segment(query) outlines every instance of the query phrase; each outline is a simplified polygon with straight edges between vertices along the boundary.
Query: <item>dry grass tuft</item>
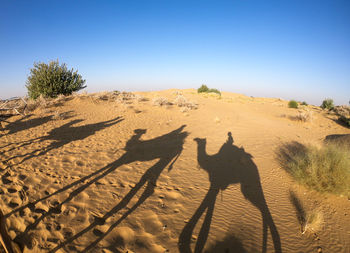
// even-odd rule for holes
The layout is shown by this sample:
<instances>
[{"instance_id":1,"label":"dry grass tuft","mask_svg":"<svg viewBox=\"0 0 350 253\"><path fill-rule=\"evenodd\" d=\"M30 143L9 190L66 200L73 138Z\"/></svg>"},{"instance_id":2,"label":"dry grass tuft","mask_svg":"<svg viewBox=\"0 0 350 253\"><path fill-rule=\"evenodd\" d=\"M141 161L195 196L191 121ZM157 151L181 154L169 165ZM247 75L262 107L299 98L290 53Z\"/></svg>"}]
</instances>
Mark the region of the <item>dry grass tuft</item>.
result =
<instances>
[{"instance_id":1,"label":"dry grass tuft","mask_svg":"<svg viewBox=\"0 0 350 253\"><path fill-rule=\"evenodd\" d=\"M308 110L299 111L297 116L295 118L296 120L304 122L311 122L313 118L313 114L312 111Z\"/></svg>"},{"instance_id":2,"label":"dry grass tuft","mask_svg":"<svg viewBox=\"0 0 350 253\"><path fill-rule=\"evenodd\" d=\"M336 106L334 109L335 113L339 116L339 120L345 124L349 127L350 127L350 106Z\"/></svg>"},{"instance_id":3,"label":"dry grass tuft","mask_svg":"<svg viewBox=\"0 0 350 253\"><path fill-rule=\"evenodd\" d=\"M293 142L283 145L280 149L277 154L282 167L289 173L300 183L310 188L322 193L330 193L340 195L344 195L350 197L350 147L340 143L329 143L320 147L309 145L306 146L296 142Z\"/></svg>"},{"instance_id":4,"label":"dry grass tuft","mask_svg":"<svg viewBox=\"0 0 350 253\"><path fill-rule=\"evenodd\" d=\"M177 95L177 96L174 101L174 104L178 106L178 107L187 108L187 110L197 109L198 107L199 106L195 103L190 101L182 95Z\"/></svg>"},{"instance_id":5,"label":"dry grass tuft","mask_svg":"<svg viewBox=\"0 0 350 253\"><path fill-rule=\"evenodd\" d=\"M161 97L158 97L154 98L152 102L154 104L152 105L159 106L164 106L173 104L169 102L167 98Z\"/></svg>"},{"instance_id":6,"label":"dry grass tuft","mask_svg":"<svg viewBox=\"0 0 350 253\"><path fill-rule=\"evenodd\" d=\"M303 234L312 234L317 236L316 233L320 231L322 228L323 223L324 219L323 218L323 214L320 209L316 208L315 210L315 208L309 211L305 210L304 206L300 200L294 193L295 192L290 191L290 199L296 211L297 217L300 224L301 232Z\"/></svg>"}]
</instances>

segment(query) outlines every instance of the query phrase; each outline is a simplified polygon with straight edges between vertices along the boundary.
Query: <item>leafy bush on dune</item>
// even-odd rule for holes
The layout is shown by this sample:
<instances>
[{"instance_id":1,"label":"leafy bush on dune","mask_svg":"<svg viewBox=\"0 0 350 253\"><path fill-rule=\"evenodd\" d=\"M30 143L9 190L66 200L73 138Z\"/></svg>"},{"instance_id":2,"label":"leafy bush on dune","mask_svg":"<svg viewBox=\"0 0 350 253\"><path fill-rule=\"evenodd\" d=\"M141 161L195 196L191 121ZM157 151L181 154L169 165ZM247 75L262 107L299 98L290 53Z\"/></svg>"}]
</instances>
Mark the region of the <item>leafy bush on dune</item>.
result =
<instances>
[{"instance_id":1,"label":"leafy bush on dune","mask_svg":"<svg viewBox=\"0 0 350 253\"><path fill-rule=\"evenodd\" d=\"M209 88L204 84L199 88L198 87L197 92L200 93L215 93L220 95L221 97L221 92L217 89L213 88Z\"/></svg>"},{"instance_id":2,"label":"leafy bush on dune","mask_svg":"<svg viewBox=\"0 0 350 253\"><path fill-rule=\"evenodd\" d=\"M290 100L288 104L288 107L291 108L298 108L298 102L297 102L294 100Z\"/></svg>"},{"instance_id":3,"label":"leafy bush on dune","mask_svg":"<svg viewBox=\"0 0 350 253\"><path fill-rule=\"evenodd\" d=\"M323 101L320 107L323 109L327 109L330 110L334 109L334 103L332 99L329 98L324 100Z\"/></svg>"},{"instance_id":4,"label":"leafy bush on dune","mask_svg":"<svg viewBox=\"0 0 350 253\"><path fill-rule=\"evenodd\" d=\"M65 95L70 95L74 92L82 89L87 86L84 86L85 82L82 78L82 76L72 69L68 71L66 64L59 64L58 60L56 61L52 61L47 64L45 63L34 63L34 67L30 71L30 75L28 78L26 86L28 90L28 94L30 98L35 99L41 95L45 97L56 97L60 94Z\"/></svg>"},{"instance_id":5,"label":"leafy bush on dune","mask_svg":"<svg viewBox=\"0 0 350 253\"><path fill-rule=\"evenodd\" d=\"M205 93L209 92L209 88L204 84L199 88L198 87L197 92L200 93Z\"/></svg>"},{"instance_id":6,"label":"leafy bush on dune","mask_svg":"<svg viewBox=\"0 0 350 253\"><path fill-rule=\"evenodd\" d=\"M278 157L283 168L288 172L300 183L308 187L317 191L349 196L350 198L350 148L342 143L329 143L320 147L310 146L312 145L305 146L299 143L293 142L295 143L285 144L279 151Z\"/></svg>"}]
</instances>

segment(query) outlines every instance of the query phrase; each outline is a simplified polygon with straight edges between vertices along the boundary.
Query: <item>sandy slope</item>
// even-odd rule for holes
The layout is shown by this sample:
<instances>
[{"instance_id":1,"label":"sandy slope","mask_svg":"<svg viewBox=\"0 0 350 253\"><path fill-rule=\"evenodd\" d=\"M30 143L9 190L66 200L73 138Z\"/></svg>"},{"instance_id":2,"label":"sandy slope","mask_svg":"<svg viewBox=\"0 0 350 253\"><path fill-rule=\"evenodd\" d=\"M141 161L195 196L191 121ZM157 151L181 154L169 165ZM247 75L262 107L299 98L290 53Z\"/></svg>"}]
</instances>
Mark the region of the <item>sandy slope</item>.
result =
<instances>
[{"instance_id":1,"label":"sandy slope","mask_svg":"<svg viewBox=\"0 0 350 253\"><path fill-rule=\"evenodd\" d=\"M287 108L287 102L277 99L253 98L225 92L221 98L200 96L193 90L181 91L186 98L198 102L198 109L182 112L178 106L153 106L152 99L158 96L174 100L176 95L173 89L159 92L137 93L150 100L133 99L122 102L99 100L89 96L75 97L57 106L37 110L28 117L15 116L7 119L0 138L1 172L0 199L1 207L6 217L11 237L25 244L25 252L80 252L90 250L94 252L263 252L317 252L317 247L322 247L323 252L350 252L350 202L346 197L324 196L297 185L279 165L276 159L276 150L283 142L290 141L321 143L326 136L332 134L349 134L350 130L339 125L330 116L313 107L313 122L301 122L291 119L297 114L297 110ZM290 199L291 191L303 204L306 212L319 208L324 216L323 229L315 234L302 234L295 209Z\"/></svg>"}]
</instances>

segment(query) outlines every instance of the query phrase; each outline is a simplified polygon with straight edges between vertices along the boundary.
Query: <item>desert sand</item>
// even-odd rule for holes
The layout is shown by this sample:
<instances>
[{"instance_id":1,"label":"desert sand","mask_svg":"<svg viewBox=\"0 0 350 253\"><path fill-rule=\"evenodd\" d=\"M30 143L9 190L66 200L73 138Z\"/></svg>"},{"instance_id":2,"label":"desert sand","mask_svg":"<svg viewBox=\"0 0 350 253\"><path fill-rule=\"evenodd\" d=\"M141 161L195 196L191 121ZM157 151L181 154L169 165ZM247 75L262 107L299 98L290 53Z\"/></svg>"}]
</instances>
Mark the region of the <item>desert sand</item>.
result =
<instances>
[{"instance_id":1,"label":"desert sand","mask_svg":"<svg viewBox=\"0 0 350 253\"><path fill-rule=\"evenodd\" d=\"M191 89L150 92L135 92L136 97L129 95L121 99L110 98L92 94L75 95L54 104L41 106L25 116L15 115L3 120L0 138L1 173L0 202L10 237L23 246L25 252L253 252L350 252L350 202L347 197L321 194L299 185L279 164L276 150L285 142L293 141L320 145L329 134L350 134L350 129L338 124L335 117L314 106L307 107L312 113L312 120L307 122L295 120L299 110L288 108L288 101L270 98L255 98L233 93L223 93L221 98L214 95L200 95ZM307 213L317 209L324 215L320 230L303 233L296 208L290 196L298 199ZM185 109L174 104L154 105L154 98L165 98L172 103L180 93L189 101L197 104L197 109Z\"/></svg>"}]
</instances>

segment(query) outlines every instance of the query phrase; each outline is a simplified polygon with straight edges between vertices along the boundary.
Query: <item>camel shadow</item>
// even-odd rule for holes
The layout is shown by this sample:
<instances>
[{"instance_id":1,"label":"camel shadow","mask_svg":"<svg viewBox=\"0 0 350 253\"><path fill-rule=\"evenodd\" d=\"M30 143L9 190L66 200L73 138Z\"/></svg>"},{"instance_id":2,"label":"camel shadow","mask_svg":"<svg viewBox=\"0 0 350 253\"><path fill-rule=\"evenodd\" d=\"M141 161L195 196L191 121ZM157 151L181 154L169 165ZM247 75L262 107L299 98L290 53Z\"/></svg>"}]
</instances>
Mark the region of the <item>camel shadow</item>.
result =
<instances>
[{"instance_id":1,"label":"camel shadow","mask_svg":"<svg viewBox=\"0 0 350 253\"><path fill-rule=\"evenodd\" d=\"M243 196L253 204L261 213L263 224L263 233L262 252L266 252L267 244L267 233L269 228L271 234L274 246L275 252L281 252L281 246L280 237L271 215L264 196L257 167L253 161L252 156L243 149L233 145L233 140L232 135L229 131L227 141L222 146L217 154L209 156L206 152L206 139L202 139L198 138L194 139L197 143L197 159L199 164L208 174L210 182L210 187L206 195L200 205L182 231L179 237L179 251L184 253L191 252L191 240L194 230L202 215L206 212L203 223L200 229L197 240L195 245L194 252L202 252L204 248L209 232L214 210L216 199L219 192L225 190L230 184L240 184Z\"/></svg>"},{"instance_id":2,"label":"camel shadow","mask_svg":"<svg viewBox=\"0 0 350 253\"><path fill-rule=\"evenodd\" d=\"M51 215L58 215L62 213L62 206L70 201L80 193L99 180L105 177L114 171L123 164L128 164L137 161L150 161L158 158L156 163L147 170L140 179L138 183L127 193L121 201L101 217L95 217L95 220L90 223L90 225L61 243L55 248L50 250L50 252L55 252L69 244L86 233L94 229L98 225L104 224L106 220L122 209L126 208L128 204L137 193L145 186L144 190L136 203L123 214L121 218L111 225L107 232L103 234L98 234L94 233L97 238L82 251L85 252L93 248L110 232L123 220L152 195L155 189L157 180L164 169L167 167L169 172L182 152L184 141L188 134L187 132L182 132L184 125L175 130L150 140L141 140L142 135L147 131L143 129L134 130L134 134L126 144L125 149L126 152L117 160L94 172L82 178L43 198L28 204L17 209L6 215L6 217L27 207L33 209L36 203L73 188L74 190L70 193L68 197L44 213L26 228L24 232L16 237L15 241L23 245L29 243L28 238L30 231L36 228L42 220Z\"/></svg>"},{"instance_id":3,"label":"camel shadow","mask_svg":"<svg viewBox=\"0 0 350 253\"><path fill-rule=\"evenodd\" d=\"M123 118L119 117L114 119L96 123L83 125L79 126L74 126L74 125L83 121L79 119L71 121L59 127L53 129L49 131L47 135L25 141L21 145L14 147L16 148L23 147L31 144L40 142L51 141L51 143L46 147L44 149L40 148L24 154L14 156L4 161L6 163L13 159L18 158L23 158L20 162L14 165L18 165L23 162L32 158L44 155L50 151L61 147L75 141L82 140L94 134L99 131L123 121Z\"/></svg>"}]
</instances>

